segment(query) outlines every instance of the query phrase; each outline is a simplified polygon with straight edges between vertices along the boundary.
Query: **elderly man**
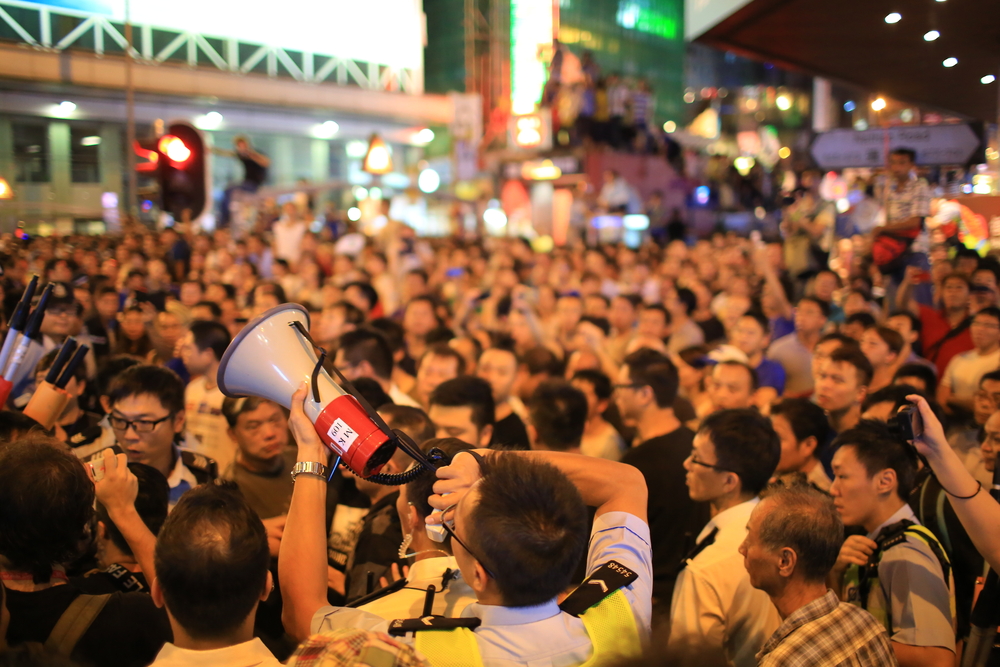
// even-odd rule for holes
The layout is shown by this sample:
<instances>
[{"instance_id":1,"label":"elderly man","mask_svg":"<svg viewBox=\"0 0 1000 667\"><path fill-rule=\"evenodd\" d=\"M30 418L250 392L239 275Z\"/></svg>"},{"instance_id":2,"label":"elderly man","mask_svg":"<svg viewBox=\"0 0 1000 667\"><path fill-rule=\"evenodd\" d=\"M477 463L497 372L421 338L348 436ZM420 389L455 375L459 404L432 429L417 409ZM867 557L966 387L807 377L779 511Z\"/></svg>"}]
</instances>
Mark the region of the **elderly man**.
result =
<instances>
[{"instance_id":1,"label":"elderly man","mask_svg":"<svg viewBox=\"0 0 1000 667\"><path fill-rule=\"evenodd\" d=\"M840 600L826 585L825 578L837 559L844 532L843 526L830 497L806 484L777 486L764 497L753 512L747 525L747 535L740 548L752 587L767 592L783 621L757 655L758 667L857 666L875 667L897 665L887 633L867 611Z\"/></svg>"}]
</instances>

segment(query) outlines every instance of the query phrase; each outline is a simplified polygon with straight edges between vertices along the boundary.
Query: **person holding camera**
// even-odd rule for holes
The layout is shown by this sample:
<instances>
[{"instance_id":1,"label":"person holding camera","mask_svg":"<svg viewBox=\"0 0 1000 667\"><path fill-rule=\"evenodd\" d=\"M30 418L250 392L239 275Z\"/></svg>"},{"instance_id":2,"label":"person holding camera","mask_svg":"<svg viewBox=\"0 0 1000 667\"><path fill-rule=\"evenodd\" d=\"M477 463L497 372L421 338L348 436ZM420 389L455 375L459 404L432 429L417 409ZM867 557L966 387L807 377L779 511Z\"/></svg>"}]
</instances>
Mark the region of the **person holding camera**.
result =
<instances>
[{"instance_id":1,"label":"person holding camera","mask_svg":"<svg viewBox=\"0 0 1000 667\"><path fill-rule=\"evenodd\" d=\"M830 492L844 525L864 528L866 535L852 535L845 541L829 579L830 585L842 598L870 612L886 628L899 664L903 667L922 665L953 665L955 649L955 604L950 562L938 539L920 523L907 502L917 474L917 457L905 441L894 436L885 424L864 419L855 427L840 434L833 443L836 450L832 463L835 476Z\"/></svg>"}]
</instances>

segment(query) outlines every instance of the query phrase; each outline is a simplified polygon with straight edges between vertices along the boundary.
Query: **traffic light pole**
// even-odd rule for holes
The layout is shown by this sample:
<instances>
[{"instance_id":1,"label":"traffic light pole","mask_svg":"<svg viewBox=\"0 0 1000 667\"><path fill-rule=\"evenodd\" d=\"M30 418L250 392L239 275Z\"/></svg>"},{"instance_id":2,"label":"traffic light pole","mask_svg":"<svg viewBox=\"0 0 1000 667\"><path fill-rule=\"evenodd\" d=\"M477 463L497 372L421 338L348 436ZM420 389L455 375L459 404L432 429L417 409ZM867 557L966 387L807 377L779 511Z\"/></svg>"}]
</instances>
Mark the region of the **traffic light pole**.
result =
<instances>
[{"instance_id":1,"label":"traffic light pole","mask_svg":"<svg viewBox=\"0 0 1000 667\"><path fill-rule=\"evenodd\" d=\"M127 44L125 65L126 69L126 131L127 148L126 152L127 160L128 186L125 198L125 212L130 218L136 219L138 211L137 204L138 196L137 191L136 156L134 147L136 139L134 102L133 63L133 33L130 18L130 0L125 0L125 37Z\"/></svg>"}]
</instances>

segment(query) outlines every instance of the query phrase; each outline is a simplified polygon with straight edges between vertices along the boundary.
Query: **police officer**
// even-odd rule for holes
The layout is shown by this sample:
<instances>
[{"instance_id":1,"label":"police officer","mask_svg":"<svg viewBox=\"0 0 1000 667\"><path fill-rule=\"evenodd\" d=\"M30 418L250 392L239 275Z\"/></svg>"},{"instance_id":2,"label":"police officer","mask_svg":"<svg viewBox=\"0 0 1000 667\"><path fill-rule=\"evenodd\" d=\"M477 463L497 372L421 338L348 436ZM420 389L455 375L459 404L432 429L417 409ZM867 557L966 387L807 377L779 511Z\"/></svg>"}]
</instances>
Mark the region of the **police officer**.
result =
<instances>
[{"instance_id":1,"label":"police officer","mask_svg":"<svg viewBox=\"0 0 1000 667\"><path fill-rule=\"evenodd\" d=\"M635 656L649 632L651 613L651 551L646 512L647 491L644 479L634 468L616 462L556 452L500 452L479 450L458 453L449 466L441 468L429 504L443 513L427 520L444 527L463 578L476 594L477 602L468 606L457 619L446 619L429 614L418 619L398 619L390 624L371 614L357 626L403 634L434 664L443 656L459 654L475 665L528 664L540 660L571 664ZM325 480L315 474L298 475L279 558L279 572L283 588L285 628L298 639L325 628L332 611L325 603L325 582L315 576L324 563L322 512L326 490ZM323 445L301 407L306 394L304 387L293 398L291 424L303 469L314 470L325 460ZM588 546L588 505L597 507L587 555L588 580L560 606L558 596L570 587L573 570ZM411 632L418 626L440 628L442 632Z\"/></svg>"}]
</instances>

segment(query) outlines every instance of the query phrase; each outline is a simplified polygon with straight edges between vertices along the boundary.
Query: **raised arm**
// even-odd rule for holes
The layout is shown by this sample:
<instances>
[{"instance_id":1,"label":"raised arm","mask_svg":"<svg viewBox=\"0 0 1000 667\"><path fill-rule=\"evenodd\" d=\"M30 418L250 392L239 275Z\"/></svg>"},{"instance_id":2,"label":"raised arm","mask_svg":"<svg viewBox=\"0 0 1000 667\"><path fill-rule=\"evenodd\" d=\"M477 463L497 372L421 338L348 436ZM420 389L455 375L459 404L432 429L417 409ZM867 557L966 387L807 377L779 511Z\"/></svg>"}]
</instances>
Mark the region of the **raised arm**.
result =
<instances>
[{"instance_id":1,"label":"raised arm","mask_svg":"<svg viewBox=\"0 0 1000 667\"><path fill-rule=\"evenodd\" d=\"M993 569L1000 571L1000 506L970 473L948 443L941 425L924 399L915 394L906 398L918 406L924 425L923 434L914 441L917 451L925 457L940 483L947 491L951 505L979 552Z\"/></svg>"},{"instance_id":2,"label":"raised arm","mask_svg":"<svg viewBox=\"0 0 1000 667\"><path fill-rule=\"evenodd\" d=\"M919 317L920 312L918 303L912 296L912 290L916 274L921 270L917 267L910 266L906 268L904 277L897 291L896 298L896 308L900 310L906 310Z\"/></svg>"},{"instance_id":3,"label":"raised arm","mask_svg":"<svg viewBox=\"0 0 1000 667\"><path fill-rule=\"evenodd\" d=\"M128 468L128 460L125 454L115 455L111 448L104 450L103 455L105 471L102 479L95 482L95 492L97 499L107 509L109 517L125 539L131 549L148 581L152 582L155 577L155 552L156 538L143 521L135 507L135 501L138 494L138 479ZM89 466L87 466L89 475L94 478Z\"/></svg>"},{"instance_id":4,"label":"raised arm","mask_svg":"<svg viewBox=\"0 0 1000 667\"><path fill-rule=\"evenodd\" d=\"M481 449L476 452L485 458L496 456L524 456L551 464L564 473L578 489L586 505L597 508L596 516L615 511L626 512L647 522L647 489L643 475L633 466L599 458L561 452L499 452L492 450ZM433 486L434 494L428 499L431 506L438 509L444 509L453 504L481 478L480 465L473 456L460 453L454 457L451 465L441 468L437 472L439 480ZM429 517L427 522L434 523L434 517ZM449 496L445 499L444 494L461 494Z\"/></svg>"},{"instance_id":5,"label":"raised arm","mask_svg":"<svg viewBox=\"0 0 1000 667\"><path fill-rule=\"evenodd\" d=\"M283 601L282 620L286 631L299 642L309 636L313 616L321 608L327 605L327 541L325 524L327 484L325 479L312 475L303 474L296 478L279 551L278 569ZM312 423L304 414L302 406L307 394L307 390L304 384L293 396L289 423L298 447L297 461L327 463L328 451L321 442Z\"/></svg>"}]
</instances>

